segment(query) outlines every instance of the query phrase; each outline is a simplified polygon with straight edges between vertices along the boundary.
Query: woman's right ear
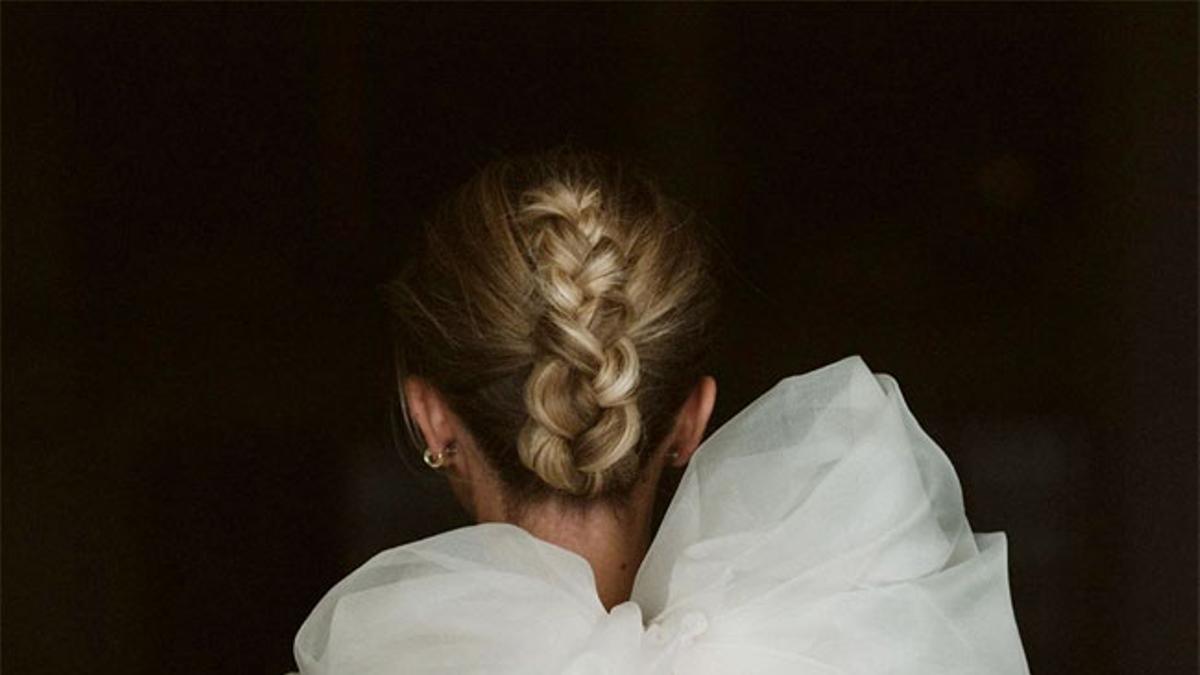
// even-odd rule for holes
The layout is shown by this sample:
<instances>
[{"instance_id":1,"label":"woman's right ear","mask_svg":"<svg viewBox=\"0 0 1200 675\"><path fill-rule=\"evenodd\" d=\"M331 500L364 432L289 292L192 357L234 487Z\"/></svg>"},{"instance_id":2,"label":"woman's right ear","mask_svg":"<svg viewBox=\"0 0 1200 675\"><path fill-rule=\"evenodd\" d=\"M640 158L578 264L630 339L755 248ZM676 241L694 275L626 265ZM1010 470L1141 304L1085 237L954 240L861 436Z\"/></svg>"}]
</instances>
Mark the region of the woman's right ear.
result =
<instances>
[{"instance_id":1,"label":"woman's right ear","mask_svg":"<svg viewBox=\"0 0 1200 675\"><path fill-rule=\"evenodd\" d=\"M669 449L671 466L685 466L701 442L715 404L717 386L714 377L704 375L695 385L680 410L677 418L673 441Z\"/></svg>"}]
</instances>

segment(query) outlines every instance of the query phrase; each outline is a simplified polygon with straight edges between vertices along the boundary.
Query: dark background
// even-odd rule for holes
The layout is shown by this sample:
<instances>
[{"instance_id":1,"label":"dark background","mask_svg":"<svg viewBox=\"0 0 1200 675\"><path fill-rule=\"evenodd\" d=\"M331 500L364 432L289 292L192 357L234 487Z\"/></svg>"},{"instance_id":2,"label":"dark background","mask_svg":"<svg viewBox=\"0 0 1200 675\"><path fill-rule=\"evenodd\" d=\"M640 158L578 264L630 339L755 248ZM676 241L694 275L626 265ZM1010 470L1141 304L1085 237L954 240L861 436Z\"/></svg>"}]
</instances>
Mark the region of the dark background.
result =
<instances>
[{"instance_id":1,"label":"dark background","mask_svg":"<svg viewBox=\"0 0 1200 675\"><path fill-rule=\"evenodd\" d=\"M411 252L422 212L486 160L568 142L639 161L720 230L726 302L717 362L718 424L781 378L855 353L899 379L913 411L958 467L975 529L1008 531L1013 602L1034 673L1187 673L1197 668L1197 228L1196 5L495 6L25 5L3 4L3 666L7 673L117 672L280 673L291 667L291 637L325 589L376 551L465 523L446 490L398 456L388 437L386 322L375 289Z\"/></svg>"}]
</instances>

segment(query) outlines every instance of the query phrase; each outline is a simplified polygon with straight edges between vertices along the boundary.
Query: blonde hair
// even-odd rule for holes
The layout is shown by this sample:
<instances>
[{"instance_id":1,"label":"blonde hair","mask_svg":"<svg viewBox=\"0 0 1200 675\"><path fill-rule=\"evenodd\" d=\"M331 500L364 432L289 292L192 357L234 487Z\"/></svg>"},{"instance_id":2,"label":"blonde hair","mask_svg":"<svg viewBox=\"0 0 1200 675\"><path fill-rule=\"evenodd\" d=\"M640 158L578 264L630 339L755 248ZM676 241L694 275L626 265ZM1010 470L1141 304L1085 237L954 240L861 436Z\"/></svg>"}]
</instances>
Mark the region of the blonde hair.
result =
<instances>
[{"instance_id":1,"label":"blonde hair","mask_svg":"<svg viewBox=\"0 0 1200 675\"><path fill-rule=\"evenodd\" d=\"M650 450L666 435L677 411L701 373L715 301L705 238L683 209L664 197L650 179L597 156L559 151L536 157L499 161L489 165L447 200L426 224L425 249L404 273L385 287L393 315L402 369L433 381L467 425L501 478L519 497L552 494L592 497L625 495L636 480Z\"/></svg>"}]
</instances>

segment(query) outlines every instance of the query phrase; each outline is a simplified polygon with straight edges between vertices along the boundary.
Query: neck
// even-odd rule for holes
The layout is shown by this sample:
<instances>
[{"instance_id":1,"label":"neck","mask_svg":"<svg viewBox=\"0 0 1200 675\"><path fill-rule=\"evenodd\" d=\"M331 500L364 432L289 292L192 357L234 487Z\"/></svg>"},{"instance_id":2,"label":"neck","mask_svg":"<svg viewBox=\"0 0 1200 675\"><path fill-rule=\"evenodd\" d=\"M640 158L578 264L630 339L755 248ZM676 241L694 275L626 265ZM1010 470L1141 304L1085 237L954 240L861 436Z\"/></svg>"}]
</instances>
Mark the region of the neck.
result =
<instances>
[{"instance_id":1,"label":"neck","mask_svg":"<svg viewBox=\"0 0 1200 675\"><path fill-rule=\"evenodd\" d=\"M629 599L636 574L648 546L652 502L635 494L628 504L613 508L607 508L599 505L582 512L566 510L556 503L533 507L516 523L538 538L574 552L584 558L592 568L598 595L606 610Z\"/></svg>"},{"instance_id":2,"label":"neck","mask_svg":"<svg viewBox=\"0 0 1200 675\"><path fill-rule=\"evenodd\" d=\"M450 481L456 493L478 522L499 521L518 525L538 538L578 554L590 564L601 603L608 610L630 598L636 574L649 545L651 521L657 484L663 468L661 456L648 467L623 504L613 507L597 504L585 510L573 509L553 500L528 507L515 519L507 511L499 482L482 462L464 462L466 476Z\"/></svg>"}]
</instances>

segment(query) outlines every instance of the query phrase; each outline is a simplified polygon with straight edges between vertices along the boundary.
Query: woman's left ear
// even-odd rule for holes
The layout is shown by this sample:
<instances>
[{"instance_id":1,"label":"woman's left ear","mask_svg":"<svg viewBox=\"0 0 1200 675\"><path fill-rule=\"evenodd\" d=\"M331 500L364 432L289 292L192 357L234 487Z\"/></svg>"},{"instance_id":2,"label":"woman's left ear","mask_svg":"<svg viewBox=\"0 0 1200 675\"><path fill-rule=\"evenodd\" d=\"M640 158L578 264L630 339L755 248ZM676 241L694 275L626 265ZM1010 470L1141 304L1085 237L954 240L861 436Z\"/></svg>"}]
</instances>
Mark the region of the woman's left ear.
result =
<instances>
[{"instance_id":1,"label":"woman's left ear","mask_svg":"<svg viewBox=\"0 0 1200 675\"><path fill-rule=\"evenodd\" d=\"M686 465L702 440L714 407L717 390L715 379L705 374L696 384L683 404L676 419L676 425L671 446L668 451L670 464L677 467Z\"/></svg>"},{"instance_id":2,"label":"woman's left ear","mask_svg":"<svg viewBox=\"0 0 1200 675\"><path fill-rule=\"evenodd\" d=\"M416 376L408 376L403 383L407 405L411 418L417 425L427 447L439 451L455 443L457 434L456 426L447 404L435 387L428 381Z\"/></svg>"}]
</instances>

